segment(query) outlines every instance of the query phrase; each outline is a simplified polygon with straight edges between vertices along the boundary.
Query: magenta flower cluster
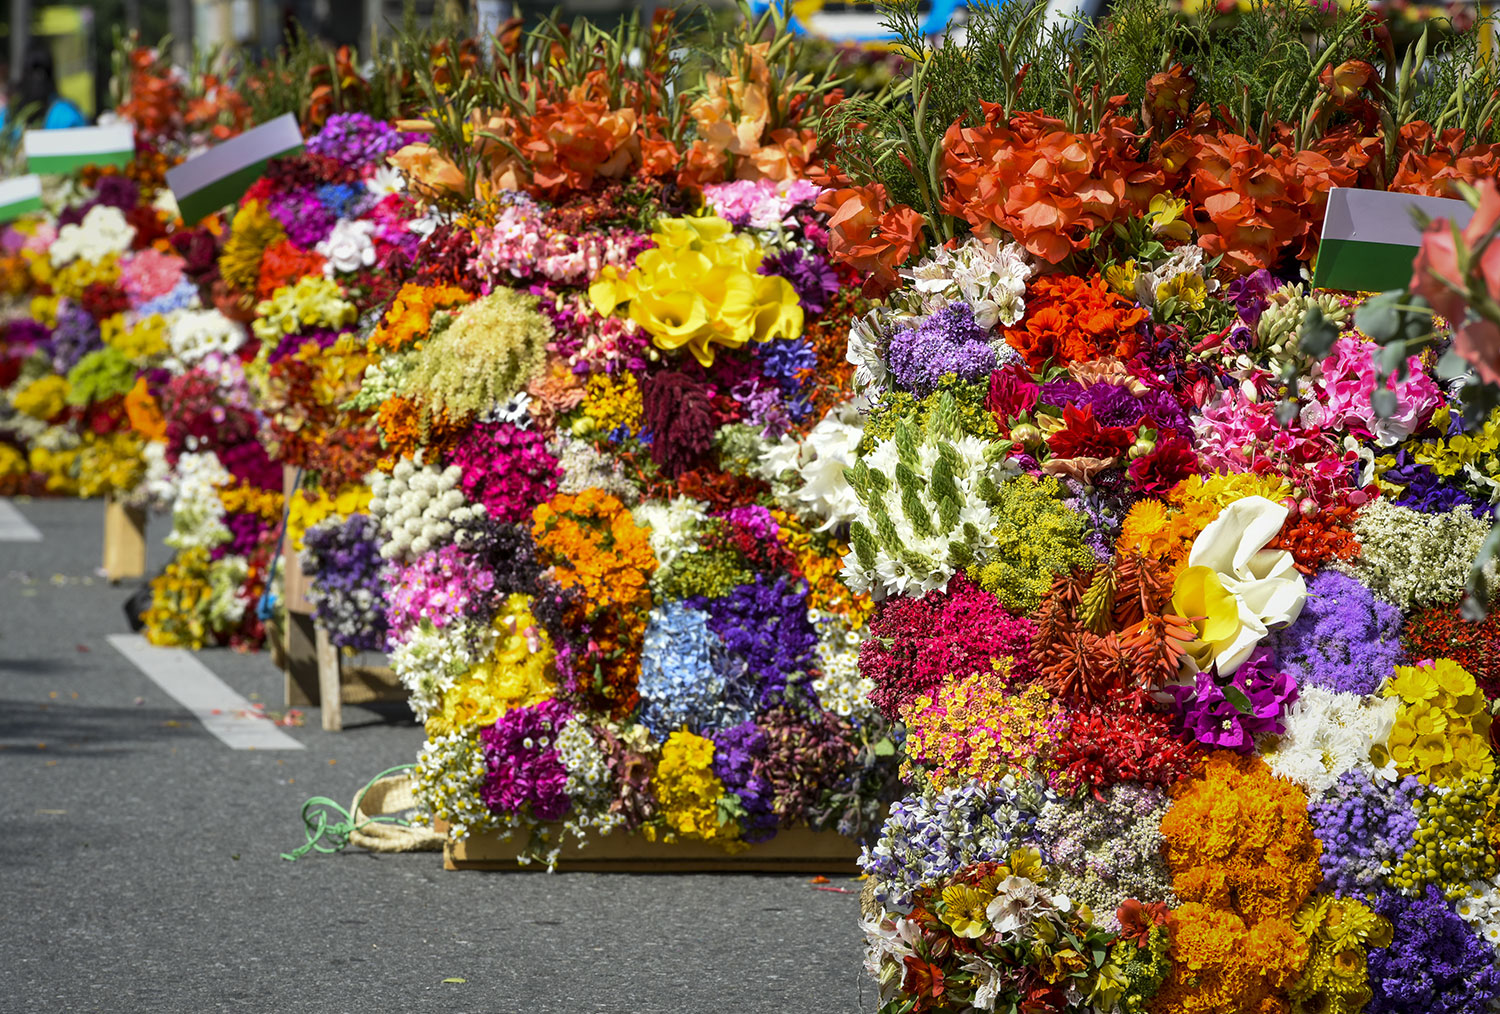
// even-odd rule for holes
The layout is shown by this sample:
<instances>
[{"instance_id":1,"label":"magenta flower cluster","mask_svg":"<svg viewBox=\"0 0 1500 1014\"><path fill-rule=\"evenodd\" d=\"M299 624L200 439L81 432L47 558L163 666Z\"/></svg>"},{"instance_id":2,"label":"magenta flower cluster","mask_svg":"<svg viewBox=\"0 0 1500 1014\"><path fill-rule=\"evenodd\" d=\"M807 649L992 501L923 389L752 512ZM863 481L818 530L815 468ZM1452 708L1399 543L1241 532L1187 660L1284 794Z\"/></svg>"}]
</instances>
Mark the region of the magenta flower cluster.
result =
<instances>
[{"instance_id":1,"label":"magenta flower cluster","mask_svg":"<svg viewBox=\"0 0 1500 1014\"><path fill-rule=\"evenodd\" d=\"M389 566L384 573L387 591L387 616L392 641L403 644L424 619L441 628L469 615L489 619L483 613L491 601L488 593L494 586L494 573L486 567L479 566L457 547L451 545L423 555L414 562L403 566Z\"/></svg>"},{"instance_id":2,"label":"magenta flower cluster","mask_svg":"<svg viewBox=\"0 0 1500 1014\"><path fill-rule=\"evenodd\" d=\"M527 812L539 820L554 821L563 818L571 808L571 800L566 791L567 772L555 748L556 733L574 718L569 706L554 698L539 703L510 710L480 735L487 771L480 797L492 812L504 815L521 815Z\"/></svg>"},{"instance_id":3,"label":"magenta flower cluster","mask_svg":"<svg viewBox=\"0 0 1500 1014\"><path fill-rule=\"evenodd\" d=\"M546 449L544 439L539 433L521 428L511 423L489 423L472 428L451 454L450 461L462 470L461 487L469 500L483 505L492 518L502 522L514 523L528 519L534 506L549 499L556 490L559 476L558 462Z\"/></svg>"}]
</instances>

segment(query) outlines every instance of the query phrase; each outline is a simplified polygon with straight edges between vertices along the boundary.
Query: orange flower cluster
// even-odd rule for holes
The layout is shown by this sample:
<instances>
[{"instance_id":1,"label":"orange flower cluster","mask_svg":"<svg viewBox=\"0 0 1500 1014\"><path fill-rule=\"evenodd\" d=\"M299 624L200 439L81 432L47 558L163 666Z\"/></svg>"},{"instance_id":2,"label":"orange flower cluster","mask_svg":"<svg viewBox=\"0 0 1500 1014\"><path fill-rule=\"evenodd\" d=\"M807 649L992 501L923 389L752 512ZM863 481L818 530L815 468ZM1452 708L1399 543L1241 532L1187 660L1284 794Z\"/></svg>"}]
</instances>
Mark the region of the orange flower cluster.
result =
<instances>
[{"instance_id":1,"label":"orange flower cluster","mask_svg":"<svg viewBox=\"0 0 1500 1014\"><path fill-rule=\"evenodd\" d=\"M382 402L374 418L383 451L377 467L388 472L402 457L415 458L420 451L430 460L442 460L471 428L471 417L452 420L444 411L430 412L416 402L403 396L393 396Z\"/></svg>"},{"instance_id":2,"label":"orange flower cluster","mask_svg":"<svg viewBox=\"0 0 1500 1014\"><path fill-rule=\"evenodd\" d=\"M552 568L552 576L563 589L575 591L564 618L570 630L582 631L583 657L573 661L575 674L581 671L590 677L579 689L592 698L592 704L621 719L638 705L637 682L647 614L651 607L650 579L657 566L646 530L638 526L620 499L593 487L578 494L559 494L534 510L532 531L539 561Z\"/></svg>"},{"instance_id":3,"label":"orange flower cluster","mask_svg":"<svg viewBox=\"0 0 1500 1014\"><path fill-rule=\"evenodd\" d=\"M818 145L816 131L783 127L772 128L774 105L772 76L766 58L770 43L760 43L732 55L729 75L706 74L705 91L690 107L687 114L695 121L699 135L685 155L686 168L678 182L697 186L725 178L782 180L805 177L807 167L817 157Z\"/></svg>"},{"instance_id":4,"label":"orange flower cluster","mask_svg":"<svg viewBox=\"0 0 1500 1014\"><path fill-rule=\"evenodd\" d=\"M973 128L954 123L944 136L942 211L965 219L977 233L1003 239L1007 233L1037 257L1054 264L1087 247L1090 234L1105 225L1140 213L1155 195L1167 189L1162 168L1138 161L1138 139L1126 117L1108 117L1097 133L1079 134L1066 131L1062 122L1038 113L1017 114L1006 120L1003 106L983 102L983 124Z\"/></svg>"},{"instance_id":5,"label":"orange flower cluster","mask_svg":"<svg viewBox=\"0 0 1500 1014\"><path fill-rule=\"evenodd\" d=\"M369 349L394 353L417 347L430 331L433 312L440 309L449 309L469 303L473 297L462 289L451 286L437 286L429 287L408 282L402 286L380 324L368 339Z\"/></svg>"},{"instance_id":6,"label":"orange flower cluster","mask_svg":"<svg viewBox=\"0 0 1500 1014\"><path fill-rule=\"evenodd\" d=\"M1308 820L1306 795L1294 783L1276 778L1262 759L1218 750L1207 757L1202 773L1173 787L1174 801L1161 821L1165 857L1173 876L1173 890L1183 905L1174 912L1180 926L1174 944L1172 974L1151 1006L1156 1014L1191 1014L1286 1011L1283 994L1296 981L1308 957L1308 942L1292 928L1292 918L1321 880L1319 843Z\"/></svg>"},{"instance_id":7,"label":"orange flower cluster","mask_svg":"<svg viewBox=\"0 0 1500 1014\"><path fill-rule=\"evenodd\" d=\"M832 258L848 266L865 278L864 289L866 295L877 297L894 290L901 282L897 272L921 243L923 217L906 205L888 208L886 190L882 184L825 191L818 199L816 209L829 215L829 251Z\"/></svg>"},{"instance_id":8,"label":"orange flower cluster","mask_svg":"<svg viewBox=\"0 0 1500 1014\"><path fill-rule=\"evenodd\" d=\"M1405 125L1400 130L1397 143L1398 161L1396 170L1389 184L1390 190L1444 197L1453 197L1451 186L1454 181L1472 182L1500 177L1500 144L1475 144L1464 146L1465 134L1454 127L1438 133L1430 124L1420 122Z\"/></svg>"},{"instance_id":9,"label":"orange flower cluster","mask_svg":"<svg viewBox=\"0 0 1500 1014\"><path fill-rule=\"evenodd\" d=\"M137 135L155 147L187 144L196 138L222 140L242 132L250 124L251 111L245 99L218 75L206 74L193 80L197 94L188 94L184 87L185 77L172 67L169 55L155 48L137 47L127 57L127 99L115 111L133 124Z\"/></svg>"},{"instance_id":10,"label":"orange flower cluster","mask_svg":"<svg viewBox=\"0 0 1500 1014\"><path fill-rule=\"evenodd\" d=\"M292 286L299 279L305 276L322 274L326 259L314 251L303 251L287 239L283 238L268 246L262 253L255 297L260 300L270 300L278 288Z\"/></svg>"},{"instance_id":11,"label":"orange flower cluster","mask_svg":"<svg viewBox=\"0 0 1500 1014\"><path fill-rule=\"evenodd\" d=\"M1004 333L1008 343L1024 356L1029 367L1036 372L1049 365L1065 366L1080 361L1090 361L1110 356L1128 360L1138 352L1142 338L1141 326L1147 319L1149 311L1112 291L1102 276L1048 275L1031 282L1024 320Z\"/></svg>"}]
</instances>

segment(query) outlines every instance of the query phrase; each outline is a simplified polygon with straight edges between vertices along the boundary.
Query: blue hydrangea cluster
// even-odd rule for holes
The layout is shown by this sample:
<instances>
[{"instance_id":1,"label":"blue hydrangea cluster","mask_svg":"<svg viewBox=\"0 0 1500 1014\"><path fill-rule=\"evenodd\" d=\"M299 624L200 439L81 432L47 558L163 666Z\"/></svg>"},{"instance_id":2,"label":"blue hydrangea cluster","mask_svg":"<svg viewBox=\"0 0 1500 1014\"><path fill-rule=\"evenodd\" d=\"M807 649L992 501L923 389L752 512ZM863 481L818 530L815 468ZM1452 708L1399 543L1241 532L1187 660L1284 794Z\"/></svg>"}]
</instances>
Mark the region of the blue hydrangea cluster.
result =
<instances>
[{"instance_id":1,"label":"blue hydrangea cluster","mask_svg":"<svg viewBox=\"0 0 1500 1014\"><path fill-rule=\"evenodd\" d=\"M350 183L330 183L318 186L315 191L318 200L322 207L331 214L339 218L354 218L359 216L368 205L370 197L369 191L361 185Z\"/></svg>"},{"instance_id":2,"label":"blue hydrangea cluster","mask_svg":"<svg viewBox=\"0 0 1500 1014\"><path fill-rule=\"evenodd\" d=\"M931 393L946 374L956 374L961 381L972 382L989 376L996 364L996 354L987 331L976 323L972 307L965 303L955 302L913 325L897 331L890 339L889 360L891 373L899 383L921 396Z\"/></svg>"},{"instance_id":3,"label":"blue hydrangea cluster","mask_svg":"<svg viewBox=\"0 0 1500 1014\"><path fill-rule=\"evenodd\" d=\"M345 519L334 517L310 528L304 535L303 563L314 581L310 594L317 620L324 626L333 645L356 650L384 650L387 642L387 624L382 576L383 561L378 552L382 539L378 523L371 515L357 514Z\"/></svg>"},{"instance_id":4,"label":"blue hydrangea cluster","mask_svg":"<svg viewBox=\"0 0 1500 1014\"><path fill-rule=\"evenodd\" d=\"M1414 845L1419 821L1413 805L1424 789L1414 776L1393 783L1376 781L1361 768L1343 774L1333 788L1309 805L1309 816L1323 848L1320 861L1326 885L1344 894L1362 895L1382 885L1382 862L1394 863Z\"/></svg>"},{"instance_id":5,"label":"blue hydrangea cluster","mask_svg":"<svg viewBox=\"0 0 1500 1014\"><path fill-rule=\"evenodd\" d=\"M144 317L154 314L167 315L176 311L188 308L200 295L196 284L185 277L178 281L172 290L141 305L137 311L137 316Z\"/></svg>"},{"instance_id":6,"label":"blue hydrangea cluster","mask_svg":"<svg viewBox=\"0 0 1500 1014\"><path fill-rule=\"evenodd\" d=\"M1496 965L1493 951L1448 904L1437 887L1429 885L1421 896L1412 898L1385 891L1377 898L1373 909L1391 921L1394 932L1390 947L1371 949L1368 955L1369 981L1373 996L1366 1010L1371 1014L1484 1014L1500 994L1500 969Z\"/></svg>"},{"instance_id":7,"label":"blue hydrangea cluster","mask_svg":"<svg viewBox=\"0 0 1500 1014\"><path fill-rule=\"evenodd\" d=\"M639 719L659 740L665 740L672 732L685 726L694 731L710 730L741 721L749 715L748 701L735 698L749 696L743 680L734 679L742 664L730 657L719 637L709 627L707 614L675 601L653 611L646 630L638 688L642 701Z\"/></svg>"},{"instance_id":8,"label":"blue hydrangea cluster","mask_svg":"<svg viewBox=\"0 0 1500 1014\"><path fill-rule=\"evenodd\" d=\"M1308 597L1298 621L1273 634L1269 644L1283 669L1301 685L1317 685L1336 691L1365 695L1375 693L1396 665L1405 664L1405 654L1400 641L1401 612L1397 607L1379 599L1359 581L1338 571L1324 570L1309 582Z\"/></svg>"},{"instance_id":9,"label":"blue hydrangea cluster","mask_svg":"<svg viewBox=\"0 0 1500 1014\"><path fill-rule=\"evenodd\" d=\"M892 804L876 846L866 846L860 859L864 872L875 881L875 899L892 910L908 911L912 895L922 887L932 885L974 863L1006 860L1011 849L1031 838L1036 817L1035 803L1002 786L968 784L943 790L934 796L910 795Z\"/></svg>"},{"instance_id":10,"label":"blue hydrangea cluster","mask_svg":"<svg viewBox=\"0 0 1500 1014\"><path fill-rule=\"evenodd\" d=\"M742 837L750 843L767 840L775 834L780 820L773 806L774 789L771 783L757 771L755 759L766 752L767 740L765 731L749 720L722 730L715 737L714 771L727 790L737 796L745 813L741 819Z\"/></svg>"},{"instance_id":11,"label":"blue hydrangea cluster","mask_svg":"<svg viewBox=\"0 0 1500 1014\"><path fill-rule=\"evenodd\" d=\"M743 660L757 691L757 704L762 707L772 707L786 699L789 686L795 685L806 694L814 665L817 634L807 616L808 591L804 582L782 575L773 579L762 573L751 582L737 586L726 596L711 601L698 596L686 601L690 607L709 613L708 625L731 653Z\"/></svg>"}]
</instances>

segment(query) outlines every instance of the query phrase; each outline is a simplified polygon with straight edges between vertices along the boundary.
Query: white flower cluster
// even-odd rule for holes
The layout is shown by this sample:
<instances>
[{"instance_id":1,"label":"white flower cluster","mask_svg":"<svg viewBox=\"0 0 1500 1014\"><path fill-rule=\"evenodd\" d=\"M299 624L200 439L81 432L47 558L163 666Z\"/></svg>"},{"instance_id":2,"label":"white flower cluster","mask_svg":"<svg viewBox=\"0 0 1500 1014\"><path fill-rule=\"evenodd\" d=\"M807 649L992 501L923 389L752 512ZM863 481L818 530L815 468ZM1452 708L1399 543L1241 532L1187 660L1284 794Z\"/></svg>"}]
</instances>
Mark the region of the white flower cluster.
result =
<instances>
[{"instance_id":1,"label":"white flower cluster","mask_svg":"<svg viewBox=\"0 0 1500 1014\"><path fill-rule=\"evenodd\" d=\"M247 335L243 325L230 319L217 309L181 311L173 315L167 336L175 362L168 361L167 367L175 373L183 372L185 366L196 363L212 353L218 353L226 356L235 353L245 342Z\"/></svg>"},{"instance_id":2,"label":"white flower cluster","mask_svg":"<svg viewBox=\"0 0 1500 1014\"><path fill-rule=\"evenodd\" d=\"M1471 883L1472 895L1458 900L1456 906L1457 914L1475 930L1493 949L1500 951L1500 884L1492 880Z\"/></svg>"},{"instance_id":3,"label":"white flower cluster","mask_svg":"<svg viewBox=\"0 0 1500 1014\"><path fill-rule=\"evenodd\" d=\"M326 277L331 279L338 273L352 273L364 268L372 267L376 259L376 251L373 238L374 222L366 220L339 219L336 223L328 237L315 245L315 251L326 259L324 269Z\"/></svg>"},{"instance_id":4,"label":"white flower cluster","mask_svg":"<svg viewBox=\"0 0 1500 1014\"><path fill-rule=\"evenodd\" d=\"M857 367L851 382L855 394L868 395L885 388L889 379L889 372L885 359L886 330L890 311L878 307L852 323L847 346L846 361Z\"/></svg>"},{"instance_id":5,"label":"white flower cluster","mask_svg":"<svg viewBox=\"0 0 1500 1014\"><path fill-rule=\"evenodd\" d=\"M796 480L788 482L785 493L777 491L784 505L802 515L816 517L821 523L818 530L826 531L855 519L860 509L859 500L845 476L845 468L853 464L864 427L859 400L831 409L801 442L789 435L767 448L755 471L758 476L774 483L782 483L791 474Z\"/></svg>"},{"instance_id":6,"label":"white flower cluster","mask_svg":"<svg viewBox=\"0 0 1500 1014\"><path fill-rule=\"evenodd\" d=\"M1383 496L1362 507L1352 527L1361 547L1361 554L1351 562L1336 561L1330 565L1356 578L1378 596L1409 613L1418 608L1452 602L1462 596L1470 568L1492 525L1487 519L1477 518L1461 505L1446 514L1429 514L1393 504ZM1496 566L1493 560L1489 565L1492 583Z\"/></svg>"},{"instance_id":7,"label":"white flower cluster","mask_svg":"<svg viewBox=\"0 0 1500 1014\"><path fill-rule=\"evenodd\" d=\"M410 704L418 722L425 722L429 715L442 708L444 694L488 656L493 647L494 632L487 628L479 629L456 623L440 629L427 620L423 620L404 643L394 643L389 652L390 665L410 695Z\"/></svg>"},{"instance_id":8,"label":"white flower cluster","mask_svg":"<svg viewBox=\"0 0 1500 1014\"><path fill-rule=\"evenodd\" d=\"M482 801L481 792L487 774L483 751L477 735L468 736L458 732L430 738L419 753L413 778L414 796L419 811L418 820L428 824L441 820L450 824L450 836L455 840L465 840L472 831L483 831L496 823L495 816Z\"/></svg>"},{"instance_id":9,"label":"white flower cluster","mask_svg":"<svg viewBox=\"0 0 1500 1014\"><path fill-rule=\"evenodd\" d=\"M176 550L197 547L210 548L228 540L232 536L224 522L225 511L218 491L232 482L232 476L222 465L215 454L211 452L184 452L179 456L176 466L176 481L171 487L175 494L172 499L172 529L164 541Z\"/></svg>"},{"instance_id":10,"label":"white flower cluster","mask_svg":"<svg viewBox=\"0 0 1500 1014\"><path fill-rule=\"evenodd\" d=\"M371 477L372 499L370 505L371 514L379 520L386 540L380 550L382 557L389 560L409 560L447 542L456 526L478 516L483 508L468 504L458 484L463 471L456 465L441 470L434 466L417 466L407 459L401 459L389 476L376 472Z\"/></svg>"},{"instance_id":11,"label":"white flower cluster","mask_svg":"<svg viewBox=\"0 0 1500 1014\"><path fill-rule=\"evenodd\" d=\"M605 835L625 822L622 815L609 812L608 807L612 799L612 781L608 759L597 743L587 721L575 720L567 723L556 734L553 744L560 760L567 772L565 791L573 801L573 810L565 821L563 830L582 840L590 828Z\"/></svg>"},{"instance_id":12,"label":"white flower cluster","mask_svg":"<svg viewBox=\"0 0 1500 1014\"><path fill-rule=\"evenodd\" d=\"M1401 702L1398 698L1364 697L1307 684L1301 688L1296 702L1283 718L1285 731L1280 738L1266 736L1261 743L1263 756L1274 773L1296 783L1314 797L1331 789L1342 775L1358 767L1374 775L1378 771L1369 763L1372 745L1385 742Z\"/></svg>"},{"instance_id":13,"label":"white flower cluster","mask_svg":"<svg viewBox=\"0 0 1500 1014\"><path fill-rule=\"evenodd\" d=\"M940 248L927 256L908 273L915 289L921 295L924 313L930 314L954 302L963 302L973 307L976 323L987 329L1015 324L1024 315L1026 283L1035 270L1022 247L1015 243L997 244L972 237L957 249Z\"/></svg>"},{"instance_id":14,"label":"white flower cluster","mask_svg":"<svg viewBox=\"0 0 1500 1014\"><path fill-rule=\"evenodd\" d=\"M627 505L635 503L639 498L638 487L623 474L623 467L618 459L604 455L587 442L563 437L549 443L549 452L557 458L562 475L558 487L559 493L578 494L589 488L595 488L615 496Z\"/></svg>"},{"instance_id":15,"label":"white flower cluster","mask_svg":"<svg viewBox=\"0 0 1500 1014\"><path fill-rule=\"evenodd\" d=\"M81 223L64 225L49 249L49 257L53 268L59 268L77 259L93 262L99 261L111 254L121 254L129 250L136 232L119 209L108 205L97 204L86 213Z\"/></svg>"},{"instance_id":16,"label":"white flower cluster","mask_svg":"<svg viewBox=\"0 0 1500 1014\"><path fill-rule=\"evenodd\" d=\"M1137 272L1135 282L1135 296L1144 307L1155 307L1158 289L1181 276L1190 274L1205 278L1207 274L1202 249L1195 244L1189 243L1178 247L1164 258L1148 266L1141 266ZM1207 280L1204 287L1209 291L1215 291L1218 285L1217 281Z\"/></svg>"},{"instance_id":17,"label":"white flower cluster","mask_svg":"<svg viewBox=\"0 0 1500 1014\"><path fill-rule=\"evenodd\" d=\"M866 725L876 718L878 711L869 700L869 695L875 688L873 681L858 674L858 655L863 637L841 621L832 620L821 624L820 635L816 649L821 676L813 681L812 687L822 708L845 718L858 725Z\"/></svg>"},{"instance_id":18,"label":"white flower cluster","mask_svg":"<svg viewBox=\"0 0 1500 1014\"><path fill-rule=\"evenodd\" d=\"M632 516L637 524L647 528L650 545L659 564L658 573L665 570L681 555L700 551L699 526L709 520L701 502L689 497L680 496L669 502L647 501L632 509Z\"/></svg>"}]
</instances>

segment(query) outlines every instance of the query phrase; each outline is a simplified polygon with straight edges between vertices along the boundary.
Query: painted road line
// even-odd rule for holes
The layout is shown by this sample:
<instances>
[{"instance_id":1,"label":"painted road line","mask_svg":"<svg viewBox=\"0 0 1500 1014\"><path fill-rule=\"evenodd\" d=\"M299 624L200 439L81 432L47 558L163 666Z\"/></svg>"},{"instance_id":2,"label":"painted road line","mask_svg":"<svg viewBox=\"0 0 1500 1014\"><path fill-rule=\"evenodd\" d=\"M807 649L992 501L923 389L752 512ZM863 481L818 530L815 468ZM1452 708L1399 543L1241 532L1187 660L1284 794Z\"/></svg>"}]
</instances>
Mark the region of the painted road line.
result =
<instances>
[{"instance_id":1,"label":"painted road line","mask_svg":"<svg viewBox=\"0 0 1500 1014\"><path fill-rule=\"evenodd\" d=\"M29 522L8 498L0 497L0 542L39 542L43 539L41 532Z\"/></svg>"},{"instance_id":2,"label":"painted road line","mask_svg":"<svg viewBox=\"0 0 1500 1014\"><path fill-rule=\"evenodd\" d=\"M163 690L196 716L207 730L233 749L300 750L305 747L264 717L255 717L251 703L238 694L200 662L193 653L185 649L153 647L142 636L117 634L108 636L109 643Z\"/></svg>"}]
</instances>

